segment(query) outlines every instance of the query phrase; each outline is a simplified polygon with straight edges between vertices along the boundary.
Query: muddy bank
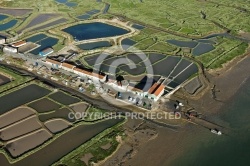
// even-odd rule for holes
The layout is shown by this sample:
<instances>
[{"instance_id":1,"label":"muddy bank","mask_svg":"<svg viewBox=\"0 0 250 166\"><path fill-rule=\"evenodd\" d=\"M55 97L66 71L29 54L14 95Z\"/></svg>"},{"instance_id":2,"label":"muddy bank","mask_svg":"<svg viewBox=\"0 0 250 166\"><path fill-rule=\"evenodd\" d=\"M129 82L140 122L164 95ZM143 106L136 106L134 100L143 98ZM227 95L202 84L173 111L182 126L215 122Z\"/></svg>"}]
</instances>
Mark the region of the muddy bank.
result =
<instances>
[{"instance_id":1,"label":"muddy bank","mask_svg":"<svg viewBox=\"0 0 250 166\"><path fill-rule=\"evenodd\" d=\"M0 72L0 86L8 83L12 80L11 79L3 75L2 76Z\"/></svg>"},{"instance_id":2,"label":"muddy bank","mask_svg":"<svg viewBox=\"0 0 250 166\"><path fill-rule=\"evenodd\" d=\"M211 132L204 133L200 132L196 135L193 135L193 143L195 140L196 144L192 143L192 148L185 148L182 154L177 157L170 165L172 166L187 165L200 165L201 162L203 166L220 165L232 165L230 166L239 165L249 165L250 161L250 149L247 147L250 147L250 129L249 114L250 102L250 77L233 96L222 107L219 111L217 111L215 116L212 115L211 117L214 122L218 123L223 127L219 128L222 131L223 135L218 137L218 136L213 134L207 135Z\"/></svg>"},{"instance_id":3,"label":"muddy bank","mask_svg":"<svg viewBox=\"0 0 250 166\"><path fill-rule=\"evenodd\" d=\"M158 136L153 139L148 138L147 142L142 140L146 137L139 136L137 139L139 143L141 139L143 143L138 145L134 144L135 141L132 141L132 144L126 144L119 149L110 159L108 159L105 165L111 165L114 163L120 163L120 165L160 165L168 165L171 161L175 159L194 144L199 141L199 142L212 137L212 136L208 129L204 128L200 126L187 123L184 128L178 129L178 132L173 131L163 127L156 126L150 122L149 127L155 129L152 131L156 131L157 135ZM234 95L244 82L249 78L250 64L250 58L249 56L230 69L224 72L219 75L215 73L208 73L207 75L211 83L215 85L213 89L208 90L202 97L198 99L194 99L187 95L186 98L188 100L188 104L195 109L200 112L202 112L206 119L219 124L223 126L227 125L218 120L215 116L223 105ZM119 108L110 105L101 100L97 100L91 99L85 95L79 94L81 96L95 105L97 104L101 107L105 107L112 110L119 110ZM205 138L194 140L194 136L198 136L196 135L201 135ZM79 92L72 92L74 93L78 95ZM135 127L139 125L140 123L134 125Z\"/></svg>"},{"instance_id":4,"label":"muddy bank","mask_svg":"<svg viewBox=\"0 0 250 166\"><path fill-rule=\"evenodd\" d=\"M137 152L133 154L133 147L126 144L122 145L120 149L103 165L112 165L114 160L123 165L127 166L132 165L159 166L171 164L182 155L188 153L189 149L192 149L194 145L204 143L211 144L215 141L218 140L217 135L213 135L206 126L195 124L200 122L195 119L193 124L183 120L183 126L175 131L165 128L157 126L151 123L150 126L154 128L157 133L157 137L140 145ZM196 99L186 93L183 93L183 89L176 93L182 93L182 101L183 99L188 101L189 106L202 113L204 118L206 123L212 126L217 125L226 135L230 133L229 123L221 119L217 116L221 113L221 108L230 101L230 100L239 89L250 76L249 72L250 70L250 57L247 56L233 66L228 67L227 70L221 70L219 75L214 72L207 73L207 76L210 82L215 85L213 89L210 89L198 99ZM123 160L119 160L118 156L122 156L126 154L127 158L123 158ZM142 139L141 137L138 142ZM190 153L189 155L194 155Z\"/></svg>"},{"instance_id":5,"label":"muddy bank","mask_svg":"<svg viewBox=\"0 0 250 166\"><path fill-rule=\"evenodd\" d=\"M0 115L0 128L2 128L17 122L30 116L34 115L36 112L33 110L27 107L20 107L16 108L2 115Z\"/></svg>"},{"instance_id":6,"label":"muddy bank","mask_svg":"<svg viewBox=\"0 0 250 166\"><path fill-rule=\"evenodd\" d=\"M115 154L105 160L105 162L101 162L97 165L114 166L124 165L127 161L135 156L140 149L141 146L147 142L157 137L157 133L155 127L156 126L151 125L151 123L141 120L129 119L124 126L125 130L125 134L127 135L126 139L123 141L117 150Z\"/></svg>"},{"instance_id":7,"label":"muddy bank","mask_svg":"<svg viewBox=\"0 0 250 166\"><path fill-rule=\"evenodd\" d=\"M250 76L249 72L250 70L250 56L248 55L234 66L228 67L228 70L221 70L219 75L218 76L218 72L212 72L207 74L208 78L213 85L214 83L214 87L211 89L200 98L196 100L188 98L189 104L189 105L196 109L205 114L212 114L217 112L239 89Z\"/></svg>"},{"instance_id":8,"label":"muddy bank","mask_svg":"<svg viewBox=\"0 0 250 166\"><path fill-rule=\"evenodd\" d=\"M17 107L35 100L40 98L50 93L51 91L48 90L35 84L31 84L22 88L0 97L0 108L1 106L0 114L3 114Z\"/></svg>"},{"instance_id":9,"label":"muddy bank","mask_svg":"<svg viewBox=\"0 0 250 166\"><path fill-rule=\"evenodd\" d=\"M42 144L48 140L48 139L52 137L52 133L51 135L47 130L43 129L40 130L35 132L18 139L11 141L13 142L9 142L6 144L6 148L8 151L12 156L12 157L16 157L38 146Z\"/></svg>"},{"instance_id":10,"label":"muddy bank","mask_svg":"<svg viewBox=\"0 0 250 166\"><path fill-rule=\"evenodd\" d=\"M39 80L45 84L50 86L54 88L57 88L79 98L95 107L100 108L111 111L130 112L132 112L127 108L120 108L109 103L100 97L96 98L92 98L87 95L80 92L69 87L65 87L65 86L56 82L51 81L44 78L40 75L32 73L33 72L26 71L23 69L18 67L14 67L10 65L3 63L0 62L0 65L4 65L3 66L22 73L22 75L25 75L34 77Z\"/></svg>"},{"instance_id":11,"label":"muddy bank","mask_svg":"<svg viewBox=\"0 0 250 166\"><path fill-rule=\"evenodd\" d=\"M77 112L81 113L84 113L87 109L89 106L89 104L82 102L75 104L70 106L70 107L73 111L79 113Z\"/></svg>"},{"instance_id":12,"label":"muddy bank","mask_svg":"<svg viewBox=\"0 0 250 166\"><path fill-rule=\"evenodd\" d=\"M10 140L17 137L21 136L36 130L42 128L42 126L38 121L37 117L33 116L34 117L24 119L23 121L16 123L6 128L0 130L0 139L6 141L6 140Z\"/></svg>"},{"instance_id":13,"label":"muddy bank","mask_svg":"<svg viewBox=\"0 0 250 166\"><path fill-rule=\"evenodd\" d=\"M63 119L59 119L59 118L57 119L53 119L45 122L44 124L50 131L50 132L54 133L54 134L66 129L71 126L73 125L67 121Z\"/></svg>"}]
</instances>

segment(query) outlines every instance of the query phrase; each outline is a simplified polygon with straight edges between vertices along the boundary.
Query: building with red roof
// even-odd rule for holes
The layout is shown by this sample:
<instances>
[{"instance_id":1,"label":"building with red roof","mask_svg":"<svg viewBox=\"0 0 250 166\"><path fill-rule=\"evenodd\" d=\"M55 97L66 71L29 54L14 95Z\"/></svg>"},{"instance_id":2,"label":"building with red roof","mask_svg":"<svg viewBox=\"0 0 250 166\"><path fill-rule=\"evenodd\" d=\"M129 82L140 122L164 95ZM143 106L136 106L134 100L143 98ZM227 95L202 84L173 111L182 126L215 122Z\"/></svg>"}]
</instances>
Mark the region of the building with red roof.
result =
<instances>
[{"instance_id":1,"label":"building with red roof","mask_svg":"<svg viewBox=\"0 0 250 166\"><path fill-rule=\"evenodd\" d=\"M26 41L18 41L20 42L12 43L12 47L17 47L15 48L20 47L26 44Z\"/></svg>"},{"instance_id":2,"label":"building with red roof","mask_svg":"<svg viewBox=\"0 0 250 166\"><path fill-rule=\"evenodd\" d=\"M50 59L47 58L46 61L46 63L51 65L53 69L54 68L57 69L61 66L61 62L60 62Z\"/></svg>"},{"instance_id":3,"label":"building with red roof","mask_svg":"<svg viewBox=\"0 0 250 166\"><path fill-rule=\"evenodd\" d=\"M70 72L74 72L74 70L73 70L76 66L66 63L62 63L61 68L65 70Z\"/></svg>"},{"instance_id":4,"label":"building with red roof","mask_svg":"<svg viewBox=\"0 0 250 166\"><path fill-rule=\"evenodd\" d=\"M150 98L156 101L163 95L165 87L163 84L155 83L154 83L150 89L148 91L148 98Z\"/></svg>"}]
</instances>

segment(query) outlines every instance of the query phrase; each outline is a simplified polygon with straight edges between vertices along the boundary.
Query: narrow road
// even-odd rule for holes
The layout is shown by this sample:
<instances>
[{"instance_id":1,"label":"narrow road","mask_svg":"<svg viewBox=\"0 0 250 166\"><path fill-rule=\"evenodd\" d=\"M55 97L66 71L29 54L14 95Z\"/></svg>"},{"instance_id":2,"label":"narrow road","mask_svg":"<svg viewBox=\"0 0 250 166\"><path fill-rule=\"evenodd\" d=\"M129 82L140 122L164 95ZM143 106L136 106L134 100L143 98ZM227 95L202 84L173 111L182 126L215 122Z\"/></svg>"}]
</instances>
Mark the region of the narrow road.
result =
<instances>
[{"instance_id":1,"label":"narrow road","mask_svg":"<svg viewBox=\"0 0 250 166\"><path fill-rule=\"evenodd\" d=\"M125 115L126 111L127 112L131 113L132 111L123 107L118 107L109 103L100 97L95 99L90 97L85 94L78 91L72 88L68 87L65 86L57 82L52 81L45 78L40 75L33 73L29 71L24 70L24 69L0 62L0 65L5 66L3 67L9 68L15 71L17 71L23 74L28 75L35 78L33 80L37 79L38 80L39 80L45 84L54 88L57 88L81 99L86 102L90 104L94 107L106 110L112 112L114 112L119 115ZM143 119L158 126L168 128L171 130L175 130L179 128L178 127L174 127L171 125L159 123L151 119L147 119L145 116Z\"/></svg>"}]
</instances>

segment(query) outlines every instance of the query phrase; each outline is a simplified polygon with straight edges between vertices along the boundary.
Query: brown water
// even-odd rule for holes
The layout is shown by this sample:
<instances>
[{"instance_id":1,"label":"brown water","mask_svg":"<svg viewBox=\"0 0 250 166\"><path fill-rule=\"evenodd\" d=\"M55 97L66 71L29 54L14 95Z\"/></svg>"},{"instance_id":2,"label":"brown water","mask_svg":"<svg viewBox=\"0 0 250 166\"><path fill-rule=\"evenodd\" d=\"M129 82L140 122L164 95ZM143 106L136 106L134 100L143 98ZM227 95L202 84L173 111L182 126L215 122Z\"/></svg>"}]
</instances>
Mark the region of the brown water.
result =
<instances>
[{"instance_id":1,"label":"brown water","mask_svg":"<svg viewBox=\"0 0 250 166\"><path fill-rule=\"evenodd\" d=\"M250 114L250 79L248 79L236 94L228 101L222 109L220 114L218 115L218 119L225 124L229 126L221 130L227 133L221 136L210 134L212 136L204 137L208 133L202 133L196 136L194 134L194 139L196 143L192 143L193 146L185 150L183 154L175 160L169 165L178 166L186 165L199 166L199 165L206 166L244 166L248 166L250 163L250 120L249 122Z\"/></svg>"},{"instance_id":2,"label":"brown water","mask_svg":"<svg viewBox=\"0 0 250 166\"><path fill-rule=\"evenodd\" d=\"M106 129L111 127L120 122L124 120L122 119L112 119L104 121L95 124L87 125L81 125L72 130L69 131L60 137L58 138L47 146L35 153L12 165L17 166L27 166L31 165L40 166L47 166L52 164L82 144L86 142L98 134ZM10 165L7 160L3 155L4 154L0 154L0 160L1 166L10 166Z\"/></svg>"},{"instance_id":3,"label":"brown water","mask_svg":"<svg viewBox=\"0 0 250 166\"><path fill-rule=\"evenodd\" d=\"M40 98L50 93L51 91L48 90L35 84L31 84L23 88L10 93L1 97L0 98L0 115L5 113L17 107L35 100Z\"/></svg>"}]
</instances>

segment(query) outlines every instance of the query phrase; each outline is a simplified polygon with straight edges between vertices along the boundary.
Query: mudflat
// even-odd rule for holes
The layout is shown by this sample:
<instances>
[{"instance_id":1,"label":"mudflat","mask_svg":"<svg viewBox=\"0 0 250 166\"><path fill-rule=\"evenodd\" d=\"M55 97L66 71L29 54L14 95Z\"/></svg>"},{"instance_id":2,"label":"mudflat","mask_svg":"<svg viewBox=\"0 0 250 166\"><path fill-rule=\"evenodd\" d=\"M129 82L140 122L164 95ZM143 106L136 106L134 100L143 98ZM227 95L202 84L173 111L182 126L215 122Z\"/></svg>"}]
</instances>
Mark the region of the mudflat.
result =
<instances>
[{"instance_id":1,"label":"mudflat","mask_svg":"<svg viewBox=\"0 0 250 166\"><path fill-rule=\"evenodd\" d=\"M35 114L36 112L33 110L27 107L21 106L23 107L19 107L8 112L2 115L0 115L0 128L2 128L9 125L21 120L25 118Z\"/></svg>"},{"instance_id":2,"label":"mudflat","mask_svg":"<svg viewBox=\"0 0 250 166\"><path fill-rule=\"evenodd\" d=\"M123 144L117 152L106 161L104 165L119 165L119 163L113 162L118 158L122 159L121 162L125 165L155 165L153 166L171 165L183 155L187 155L189 151L198 141L200 143L208 141L210 144L217 139L216 135L212 135L208 129L198 125L181 121L182 127L174 131L167 128L155 126L154 124L150 124L150 126L157 130L157 134L158 134L156 138L141 145L140 150L133 153L132 147L128 148L128 144ZM187 98L189 105L205 115L208 120L219 123L220 125L229 127L227 122L225 122L214 116L220 114L221 109L231 98L239 89L250 76L248 71L250 71L250 56L248 55L243 59L236 64L227 67L227 69L220 70L219 72L211 72L207 73L208 78L211 83L215 85L216 93L215 92L216 100L213 97L211 90L209 90L205 93L199 98L194 99L189 96ZM124 151L129 153L126 155L132 154L132 157L123 156Z\"/></svg>"},{"instance_id":3,"label":"mudflat","mask_svg":"<svg viewBox=\"0 0 250 166\"><path fill-rule=\"evenodd\" d=\"M12 139L23 135L36 130L42 127L42 126L38 121L37 117L35 116L28 118L23 120L20 122L14 124L1 130L0 131L0 139L4 140L4 141Z\"/></svg>"},{"instance_id":4,"label":"mudflat","mask_svg":"<svg viewBox=\"0 0 250 166\"><path fill-rule=\"evenodd\" d=\"M52 135L52 134L47 131L48 130L42 129L26 136L12 141L7 143L6 148L10 153L13 157L16 157L40 145L46 141L53 136Z\"/></svg>"},{"instance_id":5,"label":"mudflat","mask_svg":"<svg viewBox=\"0 0 250 166\"><path fill-rule=\"evenodd\" d=\"M5 76L0 74L0 85L2 85L7 83L11 81L8 77Z\"/></svg>"},{"instance_id":6,"label":"mudflat","mask_svg":"<svg viewBox=\"0 0 250 166\"><path fill-rule=\"evenodd\" d=\"M45 122L44 124L52 133L56 133L61 131L71 126L72 124L67 121L63 119L59 119L60 118L56 119L53 119Z\"/></svg>"}]
</instances>

